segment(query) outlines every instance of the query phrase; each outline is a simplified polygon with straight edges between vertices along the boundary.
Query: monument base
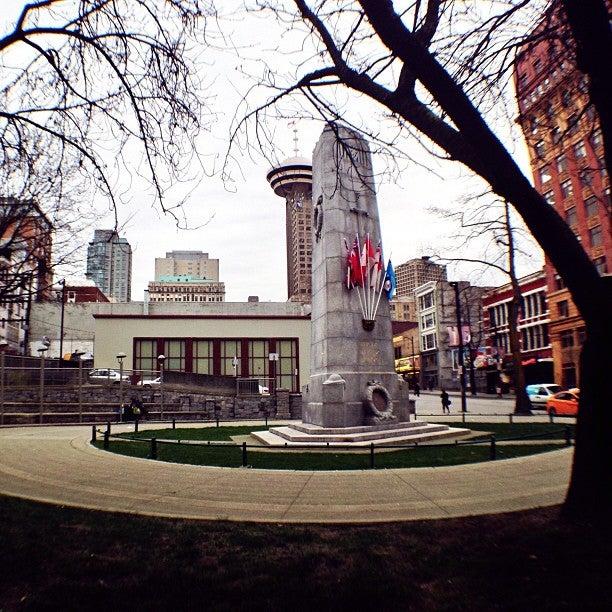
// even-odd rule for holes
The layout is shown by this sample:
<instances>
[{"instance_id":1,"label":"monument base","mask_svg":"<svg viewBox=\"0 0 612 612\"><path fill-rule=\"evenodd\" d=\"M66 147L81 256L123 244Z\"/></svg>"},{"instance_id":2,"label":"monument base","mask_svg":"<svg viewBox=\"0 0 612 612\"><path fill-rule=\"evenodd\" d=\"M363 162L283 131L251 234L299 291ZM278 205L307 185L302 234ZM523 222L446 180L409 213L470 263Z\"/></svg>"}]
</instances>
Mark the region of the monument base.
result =
<instances>
[{"instance_id":1,"label":"monument base","mask_svg":"<svg viewBox=\"0 0 612 612\"><path fill-rule=\"evenodd\" d=\"M252 432L250 435L267 446L275 447L306 446L348 446L361 447L375 445L407 444L415 442L424 442L447 438L455 438L470 434L470 429L450 427L444 424L432 424L422 421L415 421L408 422L395 422L373 425L364 425L352 427L323 427L309 423L298 422L285 426L273 427L266 431Z\"/></svg>"}]
</instances>

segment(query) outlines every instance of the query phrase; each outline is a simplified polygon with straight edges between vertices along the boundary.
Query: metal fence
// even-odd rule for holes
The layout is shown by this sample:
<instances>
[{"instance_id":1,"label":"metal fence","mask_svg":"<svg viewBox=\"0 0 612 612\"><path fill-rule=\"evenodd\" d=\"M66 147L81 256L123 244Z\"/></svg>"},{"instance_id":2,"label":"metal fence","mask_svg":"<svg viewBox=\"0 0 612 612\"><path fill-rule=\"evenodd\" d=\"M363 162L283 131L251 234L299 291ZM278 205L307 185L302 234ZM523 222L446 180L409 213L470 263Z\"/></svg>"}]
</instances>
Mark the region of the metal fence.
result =
<instances>
[{"instance_id":1,"label":"metal fence","mask_svg":"<svg viewBox=\"0 0 612 612\"><path fill-rule=\"evenodd\" d=\"M111 438L118 441L149 444L149 459L159 459L159 446L166 445L204 447L208 449L231 449L241 450L241 467L248 467L249 449L270 449L284 451L332 452L345 451L367 455L368 459L364 464L364 469L376 469L376 451L403 450L417 451L421 449L434 447L438 449L486 445L489 449L488 458L495 461L498 457L498 443L521 442L538 439L548 439L552 436L561 435L564 445L568 447L572 445L573 440L571 427L567 424L565 427L538 433L515 436L498 437L493 434L468 440L456 440L452 443L423 443L415 442L403 444L376 445L372 443L364 448L344 444L312 443L307 445L291 444L285 443L284 447L264 447L245 442L239 443L228 441L190 441L138 437L113 434L111 430L111 423L107 422L105 430L100 430L93 424L91 443L96 444L100 435L102 442L102 447L109 451ZM139 420L134 422L134 434L139 434ZM216 427L220 427L220 420L200 422L205 423L216 422ZM176 420L171 420L172 429L176 429ZM267 416L265 422L267 427Z\"/></svg>"}]
</instances>

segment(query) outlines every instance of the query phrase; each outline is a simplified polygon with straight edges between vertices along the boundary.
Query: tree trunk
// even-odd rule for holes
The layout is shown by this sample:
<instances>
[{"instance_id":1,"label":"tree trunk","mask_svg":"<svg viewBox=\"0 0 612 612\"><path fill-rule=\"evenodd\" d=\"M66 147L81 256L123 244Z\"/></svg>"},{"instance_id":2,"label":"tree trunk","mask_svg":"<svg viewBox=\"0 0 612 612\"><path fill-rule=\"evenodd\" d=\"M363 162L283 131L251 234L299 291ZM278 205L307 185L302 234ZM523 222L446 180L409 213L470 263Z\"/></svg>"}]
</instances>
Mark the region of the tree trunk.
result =
<instances>
[{"instance_id":1,"label":"tree trunk","mask_svg":"<svg viewBox=\"0 0 612 612\"><path fill-rule=\"evenodd\" d=\"M612 333L609 323L602 326L587 326L587 338L581 353L580 384L581 391L577 423L576 442L571 480L563 512L565 516L573 519L594 520L609 526L612 503L612 489L610 485L610 476L612 472L612 453L610 449L610 435L612 431L612 400L610 392L610 348L612 344ZM612 285L612 279L608 278L608 282Z\"/></svg>"}]
</instances>

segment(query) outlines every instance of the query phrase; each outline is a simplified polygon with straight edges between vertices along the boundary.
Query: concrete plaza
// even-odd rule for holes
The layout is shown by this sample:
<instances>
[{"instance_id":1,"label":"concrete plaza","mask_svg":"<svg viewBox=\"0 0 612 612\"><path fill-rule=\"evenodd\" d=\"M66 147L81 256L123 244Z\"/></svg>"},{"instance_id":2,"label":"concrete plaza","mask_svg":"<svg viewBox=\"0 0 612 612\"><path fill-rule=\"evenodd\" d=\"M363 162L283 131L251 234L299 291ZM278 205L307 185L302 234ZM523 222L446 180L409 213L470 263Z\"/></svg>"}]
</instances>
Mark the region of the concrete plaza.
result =
<instances>
[{"instance_id":1,"label":"concrete plaza","mask_svg":"<svg viewBox=\"0 0 612 612\"><path fill-rule=\"evenodd\" d=\"M515 511L562 503L568 484L573 450L568 448L537 455L500 461L448 467L352 471L297 471L207 467L169 463L123 456L99 450L90 444L91 428L86 426L6 427L0 430L0 494L69 506L136 514L193 519L291 523L357 523L430 519ZM148 429L161 425L147 424Z\"/></svg>"}]
</instances>

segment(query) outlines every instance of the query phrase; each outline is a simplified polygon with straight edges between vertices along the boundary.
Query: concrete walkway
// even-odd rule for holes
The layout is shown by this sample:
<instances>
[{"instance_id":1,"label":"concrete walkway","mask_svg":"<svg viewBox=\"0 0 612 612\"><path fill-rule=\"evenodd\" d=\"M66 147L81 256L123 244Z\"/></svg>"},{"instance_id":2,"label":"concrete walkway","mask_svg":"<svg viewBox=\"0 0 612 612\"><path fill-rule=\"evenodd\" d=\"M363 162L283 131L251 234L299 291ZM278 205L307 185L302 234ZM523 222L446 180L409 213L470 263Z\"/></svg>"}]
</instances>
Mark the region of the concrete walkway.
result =
<instances>
[{"instance_id":1,"label":"concrete walkway","mask_svg":"<svg viewBox=\"0 0 612 612\"><path fill-rule=\"evenodd\" d=\"M54 504L146 515L198 519L289 523L375 522L442 518L514 511L557 504L563 501L569 480L572 448L522 458L452 467L323 472L267 470L191 466L126 457L99 450L89 444L91 428L82 426L55 426L35 428L5 428L0 430L0 493Z\"/></svg>"}]
</instances>

